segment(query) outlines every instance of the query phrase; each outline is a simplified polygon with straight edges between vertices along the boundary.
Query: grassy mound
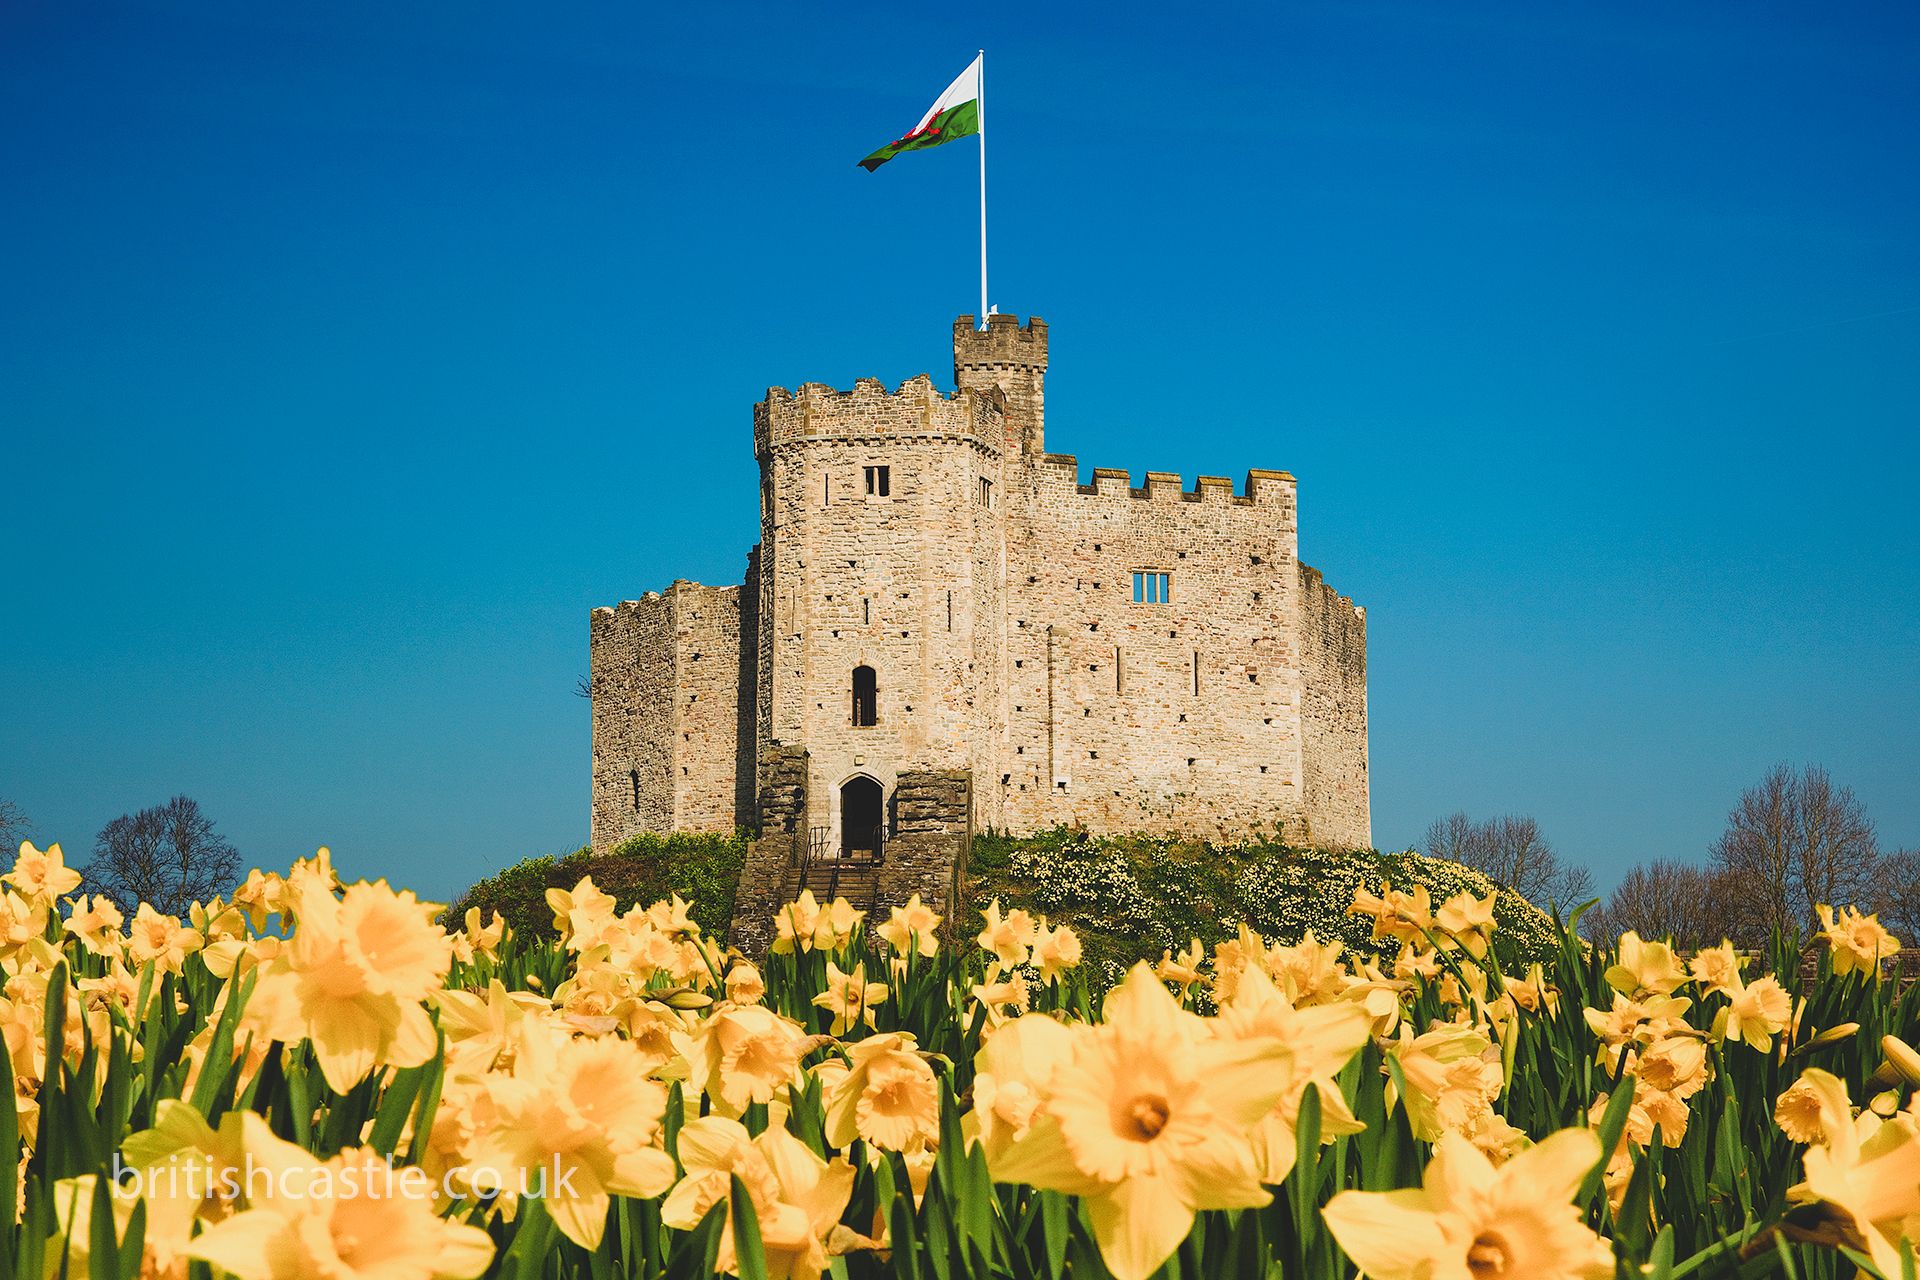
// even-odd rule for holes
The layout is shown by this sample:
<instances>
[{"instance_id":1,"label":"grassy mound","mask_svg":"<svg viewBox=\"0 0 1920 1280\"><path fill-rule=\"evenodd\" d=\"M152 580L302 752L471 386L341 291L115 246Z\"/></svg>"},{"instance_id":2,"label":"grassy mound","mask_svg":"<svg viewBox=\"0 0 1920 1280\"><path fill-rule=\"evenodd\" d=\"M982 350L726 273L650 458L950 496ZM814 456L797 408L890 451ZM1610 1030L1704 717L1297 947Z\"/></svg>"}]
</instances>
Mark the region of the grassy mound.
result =
<instances>
[{"instance_id":1,"label":"grassy mound","mask_svg":"<svg viewBox=\"0 0 1920 1280\"><path fill-rule=\"evenodd\" d=\"M1413 853L1335 852L1262 844L1229 846L1141 836L1103 837L1060 828L1031 836L979 835L974 842L965 905L953 923L965 935L974 932L982 908L993 899L1041 913L1078 931L1097 981L1113 980L1135 959L1154 959L1197 938L1207 947L1233 935L1241 920L1274 941L1295 942L1311 929L1322 940L1341 938L1351 950L1391 957L1370 938L1370 921L1345 914L1357 887L1376 889L1383 878L1402 888L1424 883L1435 905L1464 890L1483 896L1495 887L1484 876L1458 864ZM692 903L692 916L710 933L726 936L747 841L746 832L729 835L636 835L602 856L586 848L565 857L532 857L474 885L448 907L447 920L455 923L469 907L500 912L523 937L549 937L553 932L545 890L571 887L587 875L623 909L678 894ZM1523 964L1551 953L1556 937L1550 918L1515 893L1502 889L1496 904L1496 946L1503 965Z\"/></svg>"},{"instance_id":2,"label":"grassy mound","mask_svg":"<svg viewBox=\"0 0 1920 1280\"><path fill-rule=\"evenodd\" d=\"M563 857L541 856L527 859L473 885L448 907L444 917L449 924L458 922L469 908L478 907L486 918L497 909L516 933L526 938L554 936L553 919L544 895L549 888L571 889L581 878L590 876L598 888L615 898L621 912L636 903L646 905L677 893L691 904L691 916L708 932L724 937L733 915L736 888L749 837L742 831L729 834L638 834L599 856L588 847Z\"/></svg>"},{"instance_id":3,"label":"grassy mound","mask_svg":"<svg viewBox=\"0 0 1920 1280\"><path fill-rule=\"evenodd\" d=\"M1099 979L1114 978L1136 959L1157 959L1165 949L1181 949L1196 937L1207 946L1232 936L1242 920L1270 940L1293 943L1311 929L1320 940L1341 939L1350 950L1389 957L1398 951L1372 942L1370 920L1345 914L1357 887L1376 890L1383 878L1401 889L1425 884L1435 905L1466 890L1482 897L1496 887L1485 876L1459 864L1414 853L1336 852L1263 844L1220 846L1197 841L1143 837L1102 837L1060 829L1020 838L990 834L976 838L969 870L969 894L976 909L996 896L1073 926ZM1495 906L1497 954L1506 966L1548 957L1558 936L1549 916L1510 890L1501 889Z\"/></svg>"}]
</instances>

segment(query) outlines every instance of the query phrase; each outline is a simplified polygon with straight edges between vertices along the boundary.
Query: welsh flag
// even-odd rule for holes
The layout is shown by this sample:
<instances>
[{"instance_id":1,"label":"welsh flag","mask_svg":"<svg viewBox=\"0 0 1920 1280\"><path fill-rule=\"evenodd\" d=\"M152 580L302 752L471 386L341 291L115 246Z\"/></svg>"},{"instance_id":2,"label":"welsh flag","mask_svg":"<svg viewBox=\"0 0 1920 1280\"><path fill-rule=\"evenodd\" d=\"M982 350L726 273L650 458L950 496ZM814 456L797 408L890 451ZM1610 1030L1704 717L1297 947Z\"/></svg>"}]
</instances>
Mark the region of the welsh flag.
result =
<instances>
[{"instance_id":1,"label":"welsh flag","mask_svg":"<svg viewBox=\"0 0 1920 1280\"><path fill-rule=\"evenodd\" d=\"M881 148L859 162L860 166L872 172L901 152L929 148L980 132L979 109L981 58L977 58L954 80L927 111L915 128L899 139Z\"/></svg>"}]
</instances>

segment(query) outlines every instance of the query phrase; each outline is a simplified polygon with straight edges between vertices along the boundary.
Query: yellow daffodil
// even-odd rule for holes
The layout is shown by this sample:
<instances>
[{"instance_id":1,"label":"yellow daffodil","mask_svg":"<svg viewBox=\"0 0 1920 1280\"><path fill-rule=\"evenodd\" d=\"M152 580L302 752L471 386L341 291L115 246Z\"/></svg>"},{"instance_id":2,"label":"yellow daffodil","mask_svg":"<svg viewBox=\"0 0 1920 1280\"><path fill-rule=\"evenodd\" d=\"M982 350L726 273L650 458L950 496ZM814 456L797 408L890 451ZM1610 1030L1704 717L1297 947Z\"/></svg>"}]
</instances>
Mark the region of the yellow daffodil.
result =
<instances>
[{"instance_id":1,"label":"yellow daffodil","mask_svg":"<svg viewBox=\"0 0 1920 1280\"><path fill-rule=\"evenodd\" d=\"M1327 1204L1322 1216L1341 1247L1369 1280L1482 1280L1496 1276L1530 1280L1605 1280L1615 1274L1612 1253L1583 1221L1571 1197L1601 1156L1598 1138L1585 1130L1562 1130L1496 1168L1469 1140L1455 1133L1442 1137L1419 1189L1386 1192L1342 1191Z\"/></svg>"},{"instance_id":2,"label":"yellow daffodil","mask_svg":"<svg viewBox=\"0 0 1920 1280\"><path fill-rule=\"evenodd\" d=\"M1018 909L1003 915L1000 900L995 898L983 913L985 924L976 939L979 946L993 954L1002 968L1013 968L1027 963L1030 949L1038 936L1038 925L1026 910Z\"/></svg>"},{"instance_id":3,"label":"yellow daffodil","mask_svg":"<svg viewBox=\"0 0 1920 1280\"><path fill-rule=\"evenodd\" d=\"M826 973L826 990L813 997L813 1004L827 1010L833 1015L829 1033L838 1036L859 1025L874 1026L876 1007L889 999L889 989L884 983L867 983L864 963L856 964L851 972L845 972L829 960Z\"/></svg>"},{"instance_id":4,"label":"yellow daffodil","mask_svg":"<svg viewBox=\"0 0 1920 1280\"><path fill-rule=\"evenodd\" d=\"M338 1092L348 1091L378 1065L405 1067L423 1064L435 1051L435 1030L421 1002L439 989L451 963L451 943L435 920L439 906L418 901L410 891L395 892L383 881L352 885L341 899L320 878L300 877L288 892L298 923L291 939L260 965L254 993L243 1014L243 1024L265 1043L310 1041L327 1082Z\"/></svg>"},{"instance_id":5,"label":"yellow daffodil","mask_svg":"<svg viewBox=\"0 0 1920 1280\"><path fill-rule=\"evenodd\" d=\"M1285 1088L1270 1111L1258 1124L1251 1138L1262 1182L1272 1185L1282 1182L1294 1166L1297 1155L1296 1127L1300 1105L1308 1088L1317 1089L1321 1109L1320 1140L1323 1145L1366 1129L1353 1115L1334 1077L1370 1038L1371 1020L1362 1006L1342 1002L1297 1010L1261 969L1251 968L1242 976L1231 1005L1220 1014L1218 1034L1243 1040L1274 1039L1286 1046L1286 1058L1275 1068L1286 1074Z\"/></svg>"},{"instance_id":6,"label":"yellow daffodil","mask_svg":"<svg viewBox=\"0 0 1920 1280\"><path fill-rule=\"evenodd\" d=\"M1043 925L1033 946L1031 960L1038 969L1043 983L1055 982L1081 963L1083 953L1081 940L1072 928L1067 926L1047 927Z\"/></svg>"},{"instance_id":7,"label":"yellow daffodil","mask_svg":"<svg viewBox=\"0 0 1920 1280\"><path fill-rule=\"evenodd\" d=\"M1617 962L1606 970L1605 979L1614 990L1626 996L1669 995L1687 980L1687 974L1668 942L1643 940L1635 931L1628 931L1619 938Z\"/></svg>"},{"instance_id":8,"label":"yellow daffodil","mask_svg":"<svg viewBox=\"0 0 1920 1280\"><path fill-rule=\"evenodd\" d=\"M73 892L81 883L81 873L66 866L60 844L54 843L43 852L28 841L21 844L13 867L0 880L18 892L26 900L51 906L57 898Z\"/></svg>"},{"instance_id":9,"label":"yellow daffodil","mask_svg":"<svg viewBox=\"0 0 1920 1280\"><path fill-rule=\"evenodd\" d=\"M751 1103L768 1103L794 1079L801 1058L810 1047L802 1028L763 1005L722 1006L693 1030L688 1058L692 1083L704 1092L721 1114L738 1118Z\"/></svg>"},{"instance_id":10,"label":"yellow daffodil","mask_svg":"<svg viewBox=\"0 0 1920 1280\"><path fill-rule=\"evenodd\" d=\"M374 1151L355 1147L320 1163L298 1147L275 1138L262 1127L249 1135L248 1155L257 1167L272 1171L274 1181L288 1192L249 1200L249 1208L208 1228L192 1241L187 1254L242 1280L289 1280L293 1277L365 1277L369 1280L472 1280L492 1265L495 1247L484 1229L437 1218L425 1179L418 1169L397 1170Z\"/></svg>"},{"instance_id":11,"label":"yellow daffodil","mask_svg":"<svg viewBox=\"0 0 1920 1280\"><path fill-rule=\"evenodd\" d=\"M1869 1111L1844 1121L1828 1102L1821 1115L1825 1141L1808 1147L1803 1158L1805 1181L1788 1191L1789 1199L1801 1203L1820 1202L1830 1212L1851 1244L1868 1254L1883 1276L1901 1276L1900 1244L1920 1245L1920 1130L1906 1112L1885 1120Z\"/></svg>"},{"instance_id":12,"label":"yellow daffodil","mask_svg":"<svg viewBox=\"0 0 1920 1280\"><path fill-rule=\"evenodd\" d=\"M566 1237L590 1250L599 1246L612 1194L649 1197L663 1193L674 1181L674 1161L652 1144L666 1110L666 1089L641 1074L637 1049L618 1038L573 1039L547 1025L529 1021L522 1025L511 1074L493 1074L485 1079L497 1119L474 1153L474 1163L522 1180L517 1189L541 1188L546 1208Z\"/></svg>"},{"instance_id":13,"label":"yellow daffodil","mask_svg":"<svg viewBox=\"0 0 1920 1280\"><path fill-rule=\"evenodd\" d=\"M1764 1052L1771 1048L1773 1037L1786 1028L1792 1015L1792 1002L1788 994L1771 975L1758 978L1735 989L1731 994L1729 1003L1716 1017L1714 1031L1716 1037L1729 1041L1743 1040L1755 1050Z\"/></svg>"},{"instance_id":14,"label":"yellow daffodil","mask_svg":"<svg viewBox=\"0 0 1920 1280\"><path fill-rule=\"evenodd\" d=\"M924 904L916 891L904 906L891 908L888 920L875 931L901 957L913 952L929 958L937 954L939 946L937 932L942 918Z\"/></svg>"},{"instance_id":15,"label":"yellow daffodil","mask_svg":"<svg viewBox=\"0 0 1920 1280\"><path fill-rule=\"evenodd\" d=\"M1402 1026L1399 1040L1390 1045L1387 1052L1397 1060L1408 1088L1405 1106L1414 1135L1425 1141L1435 1141L1445 1132L1461 1130L1492 1106L1505 1084L1498 1050L1483 1032L1469 1025L1441 1024L1416 1037L1409 1027Z\"/></svg>"},{"instance_id":16,"label":"yellow daffodil","mask_svg":"<svg viewBox=\"0 0 1920 1280\"><path fill-rule=\"evenodd\" d=\"M836 1147L846 1148L858 1137L881 1149L904 1150L916 1139L937 1139L939 1131L939 1087L932 1070L919 1053L912 1035L895 1032L870 1037L849 1046L849 1068L824 1089L826 1138Z\"/></svg>"},{"instance_id":17,"label":"yellow daffodil","mask_svg":"<svg viewBox=\"0 0 1920 1280\"><path fill-rule=\"evenodd\" d=\"M1176 1250L1200 1209L1251 1208L1268 1202L1246 1134L1272 1109L1289 1085L1285 1046L1274 1039L1223 1040L1203 1038L1196 1018L1182 1010L1148 967L1139 963L1106 998L1104 1024L1074 1034L1072 1060L1053 1074L1039 1116L991 1168L994 1177L1078 1195L1107 1266L1119 1280L1142 1280Z\"/></svg>"},{"instance_id":18,"label":"yellow daffodil","mask_svg":"<svg viewBox=\"0 0 1920 1280\"><path fill-rule=\"evenodd\" d=\"M1435 914L1435 923L1440 931L1440 941L1443 946L1457 946L1476 958L1485 956L1495 929L1494 910L1498 891L1489 892L1483 900L1468 892L1462 892L1447 899Z\"/></svg>"},{"instance_id":19,"label":"yellow daffodil","mask_svg":"<svg viewBox=\"0 0 1920 1280\"><path fill-rule=\"evenodd\" d=\"M1776 1124L1792 1141L1804 1144L1825 1143L1851 1136L1853 1115L1845 1084L1829 1072L1811 1067L1777 1098L1773 1113Z\"/></svg>"},{"instance_id":20,"label":"yellow daffodil","mask_svg":"<svg viewBox=\"0 0 1920 1280\"><path fill-rule=\"evenodd\" d=\"M1839 978L1854 972L1872 975L1877 981L1881 975L1880 961L1900 951L1901 942L1879 923L1876 916L1863 914L1853 907L1842 907L1837 918L1833 908L1826 904L1819 904L1816 909L1821 925L1820 935L1829 947L1833 972Z\"/></svg>"},{"instance_id":21,"label":"yellow daffodil","mask_svg":"<svg viewBox=\"0 0 1920 1280\"><path fill-rule=\"evenodd\" d=\"M160 914L143 901L139 906L128 932L127 950L129 958L137 965L153 962L157 972L181 974L186 956L200 949L204 940L200 934L181 925L178 919Z\"/></svg>"},{"instance_id":22,"label":"yellow daffodil","mask_svg":"<svg viewBox=\"0 0 1920 1280\"><path fill-rule=\"evenodd\" d=\"M1424 885L1416 885L1411 892L1393 891L1389 882L1382 880L1378 896L1356 889L1348 914L1371 916L1374 922L1373 937L1376 941L1391 939L1414 945L1430 945L1430 935L1435 927L1429 892Z\"/></svg>"},{"instance_id":23,"label":"yellow daffodil","mask_svg":"<svg viewBox=\"0 0 1920 1280\"><path fill-rule=\"evenodd\" d=\"M855 1171L843 1160L825 1161L782 1128L769 1128L755 1139L735 1120L707 1116L687 1123L679 1137L680 1158L687 1172L662 1202L661 1221L679 1230L693 1229L713 1205L723 1205L728 1224L722 1233L715 1265L723 1273L738 1274L731 1219L731 1179L740 1178L753 1202L771 1280L817 1280L828 1264L829 1242L851 1195Z\"/></svg>"},{"instance_id":24,"label":"yellow daffodil","mask_svg":"<svg viewBox=\"0 0 1920 1280\"><path fill-rule=\"evenodd\" d=\"M1689 962L1689 974L1707 992L1731 993L1741 985L1741 971L1746 960L1735 951L1730 941L1723 940L1718 946L1703 949L1695 954Z\"/></svg>"}]
</instances>

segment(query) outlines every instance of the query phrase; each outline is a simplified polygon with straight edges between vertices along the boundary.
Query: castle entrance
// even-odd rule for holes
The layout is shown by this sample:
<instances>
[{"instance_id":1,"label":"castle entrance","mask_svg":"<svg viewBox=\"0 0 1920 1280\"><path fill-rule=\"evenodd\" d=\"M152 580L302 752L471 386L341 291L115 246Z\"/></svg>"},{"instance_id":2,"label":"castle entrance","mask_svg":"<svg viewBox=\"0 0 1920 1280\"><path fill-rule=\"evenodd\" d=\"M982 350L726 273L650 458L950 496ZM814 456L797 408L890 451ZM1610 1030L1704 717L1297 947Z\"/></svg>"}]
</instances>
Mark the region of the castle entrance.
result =
<instances>
[{"instance_id":1,"label":"castle entrance","mask_svg":"<svg viewBox=\"0 0 1920 1280\"><path fill-rule=\"evenodd\" d=\"M868 777L856 776L845 783L841 789L841 807L842 855L850 858L877 859L883 846L884 792L880 782Z\"/></svg>"}]
</instances>

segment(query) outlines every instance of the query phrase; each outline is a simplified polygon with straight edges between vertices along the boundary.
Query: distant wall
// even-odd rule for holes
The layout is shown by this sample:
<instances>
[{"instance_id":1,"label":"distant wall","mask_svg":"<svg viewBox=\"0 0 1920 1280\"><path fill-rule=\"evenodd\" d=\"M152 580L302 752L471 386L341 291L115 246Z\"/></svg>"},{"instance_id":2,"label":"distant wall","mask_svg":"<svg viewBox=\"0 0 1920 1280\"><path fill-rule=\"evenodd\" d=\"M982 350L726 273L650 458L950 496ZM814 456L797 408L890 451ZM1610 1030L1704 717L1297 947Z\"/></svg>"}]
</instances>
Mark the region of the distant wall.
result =
<instances>
[{"instance_id":1,"label":"distant wall","mask_svg":"<svg viewBox=\"0 0 1920 1280\"><path fill-rule=\"evenodd\" d=\"M591 841L600 852L639 832L726 831L753 822L752 710L741 698L755 686L750 662L742 667L742 588L675 582L666 592L592 611L590 625L593 761Z\"/></svg>"},{"instance_id":2,"label":"distant wall","mask_svg":"<svg viewBox=\"0 0 1920 1280\"><path fill-rule=\"evenodd\" d=\"M1317 569L1299 566L1304 683L1302 715L1305 813L1312 842L1323 847L1372 847L1368 782L1366 612L1326 585Z\"/></svg>"}]
</instances>

